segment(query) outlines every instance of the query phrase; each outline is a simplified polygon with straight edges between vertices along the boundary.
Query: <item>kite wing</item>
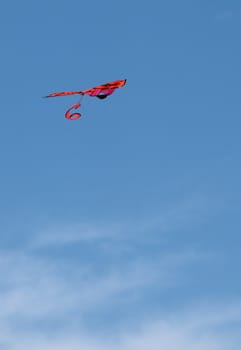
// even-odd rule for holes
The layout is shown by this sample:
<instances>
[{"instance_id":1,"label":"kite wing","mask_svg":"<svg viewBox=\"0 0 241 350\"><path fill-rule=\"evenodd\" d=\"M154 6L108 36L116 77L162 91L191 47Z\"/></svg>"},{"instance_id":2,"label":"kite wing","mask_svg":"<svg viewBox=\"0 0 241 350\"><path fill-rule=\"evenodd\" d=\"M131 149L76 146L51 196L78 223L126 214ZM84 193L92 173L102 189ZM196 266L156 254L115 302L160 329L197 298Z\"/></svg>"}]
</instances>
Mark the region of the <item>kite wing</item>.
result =
<instances>
[{"instance_id":1,"label":"kite wing","mask_svg":"<svg viewBox=\"0 0 241 350\"><path fill-rule=\"evenodd\" d=\"M95 96L101 99L102 99L112 94L115 90L116 89L124 86L126 82L126 78L125 80L119 80L111 82L101 85L88 89L80 91L70 91L58 92L50 94L44 97L50 97L67 96L77 94L84 95L86 94L90 96Z\"/></svg>"},{"instance_id":2,"label":"kite wing","mask_svg":"<svg viewBox=\"0 0 241 350\"><path fill-rule=\"evenodd\" d=\"M75 113L71 114L70 112L72 109L76 109L80 107L81 105L80 103L84 95L90 95L88 96L98 97L99 99L103 99L112 94L115 90L116 89L122 87L126 84L126 79L124 80L119 80L111 82L101 85L88 89L80 91L70 91L58 92L50 94L46 96L44 96L48 98L51 97L66 96L73 95L77 94L80 95L80 102L76 104L73 105L65 114L66 118L70 120L75 120L80 118L80 113Z\"/></svg>"},{"instance_id":3,"label":"kite wing","mask_svg":"<svg viewBox=\"0 0 241 350\"><path fill-rule=\"evenodd\" d=\"M64 92L58 92L50 94L44 97L48 98L51 97L65 96L77 94L81 94L81 91L66 91Z\"/></svg>"},{"instance_id":4,"label":"kite wing","mask_svg":"<svg viewBox=\"0 0 241 350\"><path fill-rule=\"evenodd\" d=\"M94 87L90 89L82 90L82 93L91 96L95 96L101 99L103 99L112 94L115 90L116 89L124 86L126 82L126 78L125 80L119 80L111 82L98 86Z\"/></svg>"}]
</instances>

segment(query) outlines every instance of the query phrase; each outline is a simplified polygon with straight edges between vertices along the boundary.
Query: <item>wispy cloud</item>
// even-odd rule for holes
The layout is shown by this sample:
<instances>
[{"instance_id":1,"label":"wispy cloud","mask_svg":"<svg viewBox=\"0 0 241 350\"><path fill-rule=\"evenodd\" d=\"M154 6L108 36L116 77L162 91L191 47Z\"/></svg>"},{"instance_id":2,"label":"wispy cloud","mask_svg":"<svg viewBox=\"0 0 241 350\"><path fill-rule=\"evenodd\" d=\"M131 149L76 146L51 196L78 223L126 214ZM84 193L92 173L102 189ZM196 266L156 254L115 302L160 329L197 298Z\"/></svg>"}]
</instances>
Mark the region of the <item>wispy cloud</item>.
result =
<instances>
[{"instance_id":1,"label":"wispy cloud","mask_svg":"<svg viewBox=\"0 0 241 350\"><path fill-rule=\"evenodd\" d=\"M45 334L35 330L27 333L21 333L7 329L5 334L0 335L1 342L5 349L18 350L29 350L33 348L37 350L65 350L69 349L74 350L84 349L89 350L110 350L114 348L118 350L141 350L148 349L159 350L161 347L169 350L178 350L182 349L191 350L223 350L238 349L240 344L241 338L238 326L235 332L223 332L222 328L217 328L216 322L210 322L215 316L215 312L220 313L221 310L218 309L210 313L207 308L201 315L197 312L196 314L192 313L192 317L186 315L179 312L168 318L160 318L150 322L144 322L128 329L123 329L117 333L109 332L101 335L94 332L85 332L73 330L66 330L63 332L51 332ZM230 310L222 307L222 322L222 326L228 326L230 321ZM239 311L239 322L241 317L240 309ZM228 322L224 321L227 315Z\"/></svg>"},{"instance_id":2,"label":"wispy cloud","mask_svg":"<svg viewBox=\"0 0 241 350\"><path fill-rule=\"evenodd\" d=\"M139 290L138 294L139 298L143 292L142 288L157 286L161 288L167 288L176 284L175 274L180 272L180 268L201 258L191 253L171 254L152 259L136 257L129 261L124 261L120 264L109 267L104 265L99 273L94 270L91 265L82 266L72 262L56 262L50 257L43 257L35 256L28 252L26 253L7 252L0 255L0 275L2 276L0 286L0 320L7 322L13 318L25 320L31 319L36 321L45 317L56 317L65 313L73 313L80 320L87 311L92 312L97 307L105 305L117 304L120 299L128 299L130 292Z\"/></svg>"},{"instance_id":3,"label":"wispy cloud","mask_svg":"<svg viewBox=\"0 0 241 350\"><path fill-rule=\"evenodd\" d=\"M150 287L158 291L177 287L178 277L186 266L195 262L197 256L189 252L176 254L168 254L157 259L143 259L137 256L131 261L123 261L122 265L108 270L98 276L91 269L87 270L81 266L65 263L59 266L52 257L37 256L28 250L27 252L6 252L1 254L0 265L1 284L0 295L0 345L7 350L29 350L33 348L39 350L68 350L78 350L83 348L91 350L109 350L114 347L121 350L138 350L146 348L158 349L162 347L172 350L176 350L182 348L196 350L222 349L230 350L230 344L236 342L237 334L229 333L224 337L223 332L218 330L224 325L241 321L241 309L240 304L235 304L230 307L224 306L208 308L204 305L200 308L193 305L190 312L188 305L174 312L155 313L151 316L129 315L126 308L126 317L118 328L113 328L112 321L104 320L103 334L88 327L88 318L91 314L95 317L101 317L105 314L99 309L108 310L114 305L117 309L123 307L123 300L133 302L133 295L139 296L144 293L146 287ZM72 273L68 274L68 267L72 269Z\"/></svg>"},{"instance_id":4,"label":"wispy cloud","mask_svg":"<svg viewBox=\"0 0 241 350\"><path fill-rule=\"evenodd\" d=\"M152 217L144 217L126 221L122 219L118 222L114 222L76 223L68 223L64 222L52 225L48 224L47 228L33 234L29 243L32 248L41 248L53 246L63 246L75 244L92 243L96 244L103 242L124 242L136 240L142 241L146 236L150 240L152 235L159 237L171 232L184 229L194 224L198 224L206 219L214 209L217 204L212 198L206 198L202 195L193 195L193 197L182 200L173 207L168 208L164 208L158 213Z\"/></svg>"},{"instance_id":5,"label":"wispy cloud","mask_svg":"<svg viewBox=\"0 0 241 350\"><path fill-rule=\"evenodd\" d=\"M20 247L10 248L0 251L0 347L7 350L78 350L83 348L87 350L138 350L146 348L175 350L184 348L188 350L232 350L232 344L236 345L241 340L235 327L241 320L241 309L239 301L230 306L225 303L215 306L211 299L212 308L205 303L199 307L200 300L190 302L182 296L182 301L177 305L174 313L172 307L166 307L166 298L173 293L180 293L181 287L185 283L190 266L204 265L211 259L204 252L189 248L174 249L170 246L164 250L154 248L159 246L160 237L178 229L182 231L190 225L200 224L207 217L207 206L205 201L196 198L182 203L174 209L167 210L154 219L128 222L123 223L51 225L45 230L32 235L28 242ZM152 248L148 250L147 243L150 239ZM223 331L223 326L227 331L226 335ZM114 313L119 320L114 319Z\"/></svg>"}]
</instances>

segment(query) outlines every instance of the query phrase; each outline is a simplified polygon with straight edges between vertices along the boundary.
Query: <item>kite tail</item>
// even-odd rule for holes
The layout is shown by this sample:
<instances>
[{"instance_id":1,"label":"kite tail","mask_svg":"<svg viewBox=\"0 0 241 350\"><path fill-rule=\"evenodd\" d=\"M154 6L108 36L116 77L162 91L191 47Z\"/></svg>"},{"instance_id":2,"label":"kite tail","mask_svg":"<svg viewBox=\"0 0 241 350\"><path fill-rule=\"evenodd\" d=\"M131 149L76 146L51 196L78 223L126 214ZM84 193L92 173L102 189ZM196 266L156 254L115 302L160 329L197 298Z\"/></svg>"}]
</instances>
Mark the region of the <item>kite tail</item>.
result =
<instances>
[{"instance_id":1,"label":"kite tail","mask_svg":"<svg viewBox=\"0 0 241 350\"><path fill-rule=\"evenodd\" d=\"M78 109L81 105L80 103L77 103L72 106L71 107L71 108L66 111L65 115L66 119L71 120L76 120L80 118L81 116L81 114L79 113L72 113L71 115L71 111L74 109Z\"/></svg>"}]
</instances>

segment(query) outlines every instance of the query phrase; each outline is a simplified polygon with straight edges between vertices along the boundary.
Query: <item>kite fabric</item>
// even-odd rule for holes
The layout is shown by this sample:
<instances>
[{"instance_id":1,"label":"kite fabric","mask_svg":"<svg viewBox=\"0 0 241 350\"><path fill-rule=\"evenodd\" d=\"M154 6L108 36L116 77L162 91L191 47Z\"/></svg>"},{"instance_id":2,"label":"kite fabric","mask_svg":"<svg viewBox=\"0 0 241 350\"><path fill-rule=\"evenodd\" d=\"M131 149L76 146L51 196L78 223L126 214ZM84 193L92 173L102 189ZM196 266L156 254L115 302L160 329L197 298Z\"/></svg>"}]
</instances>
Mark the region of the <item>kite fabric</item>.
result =
<instances>
[{"instance_id":1,"label":"kite fabric","mask_svg":"<svg viewBox=\"0 0 241 350\"><path fill-rule=\"evenodd\" d=\"M80 118L82 114L78 113L71 113L72 110L80 108L82 99L83 99L84 95L87 95L99 98L100 99L104 99L110 95L115 91L115 89L123 87L126 83L126 79L124 80L119 80L111 82L88 89L79 91L68 91L53 93L46 96L45 95L46 98L53 97L63 96L76 95L74 94L80 95L80 99L78 103L76 103L73 105L66 111L65 116L68 120L76 120Z\"/></svg>"}]
</instances>

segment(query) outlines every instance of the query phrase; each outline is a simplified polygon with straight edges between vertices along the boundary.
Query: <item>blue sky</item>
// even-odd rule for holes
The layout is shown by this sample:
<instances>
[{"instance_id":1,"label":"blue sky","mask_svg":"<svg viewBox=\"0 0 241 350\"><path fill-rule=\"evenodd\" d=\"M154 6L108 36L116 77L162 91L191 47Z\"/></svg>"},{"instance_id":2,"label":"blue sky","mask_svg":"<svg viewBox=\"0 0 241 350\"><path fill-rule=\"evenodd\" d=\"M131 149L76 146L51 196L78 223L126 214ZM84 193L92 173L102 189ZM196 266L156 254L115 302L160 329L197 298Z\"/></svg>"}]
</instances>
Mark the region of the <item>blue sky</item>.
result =
<instances>
[{"instance_id":1,"label":"blue sky","mask_svg":"<svg viewBox=\"0 0 241 350\"><path fill-rule=\"evenodd\" d=\"M241 317L240 248L241 168L240 109L240 57L241 3L235 0L169 1L110 1L44 0L40 1L7 1L1 5L1 49L0 208L1 212L0 281L0 345L3 350L77 350L128 349L207 350L236 350L241 341L240 332ZM77 101L75 96L45 100L40 97L55 91L84 89L116 79L127 79L127 85L105 100L85 97L81 111L82 119L70 122L64 118L65 111Z\"/></svg>"}]
</instances>

